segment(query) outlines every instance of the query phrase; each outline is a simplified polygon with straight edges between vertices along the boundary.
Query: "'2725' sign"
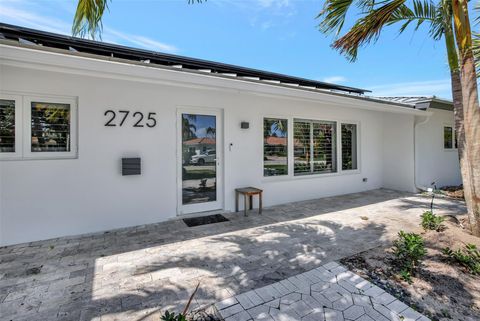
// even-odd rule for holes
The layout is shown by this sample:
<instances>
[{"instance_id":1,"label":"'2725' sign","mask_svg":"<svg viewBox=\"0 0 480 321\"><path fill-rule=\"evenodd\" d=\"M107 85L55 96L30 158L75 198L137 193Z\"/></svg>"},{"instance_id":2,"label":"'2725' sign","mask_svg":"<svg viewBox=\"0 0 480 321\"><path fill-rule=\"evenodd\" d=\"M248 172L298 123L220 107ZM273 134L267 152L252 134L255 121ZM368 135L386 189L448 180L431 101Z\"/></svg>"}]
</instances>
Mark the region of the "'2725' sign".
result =
<instances>
[{"instance_id":1,"label":"'2725' sign","mask_svg":"<svg viewBox=\"0 0 480 321\"><path fill-rule=\"evenodd\" d=\"M104 126L111 127L115 127L117 126L122 127L125 123L128 118L134 120L129 123L133 123L132 127L147 127L152 128L156 126L157 122L155 117L157 113L150 112L146 115L142 112L137 111L132 113L127 110L118 110L117 112L113 110L106 110L104 116L108 118Z\"/></svg>"}]
</instances>

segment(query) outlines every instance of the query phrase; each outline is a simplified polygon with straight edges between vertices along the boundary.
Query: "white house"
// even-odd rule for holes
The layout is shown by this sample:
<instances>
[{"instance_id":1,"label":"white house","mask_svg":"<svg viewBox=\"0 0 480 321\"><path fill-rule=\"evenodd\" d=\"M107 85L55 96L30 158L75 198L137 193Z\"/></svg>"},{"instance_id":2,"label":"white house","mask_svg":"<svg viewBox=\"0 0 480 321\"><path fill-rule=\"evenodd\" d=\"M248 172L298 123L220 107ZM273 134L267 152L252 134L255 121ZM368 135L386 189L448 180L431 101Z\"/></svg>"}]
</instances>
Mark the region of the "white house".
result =
<instances>
[{"instance_id":1,"label":"white house","mask_svg":"<svg viewBox=\"0 0 480 321\"><path fill-rule=\"evenodd\" d=\"M0 24L0 244L5 245L170 220L179 217L234 210L234 188L252 186L264 189L264 206L381 188L413 192L429 186L433 180L439 185L461 184L455 147L451 103L433 99L410 101L367 97L364 90L235 66L68 37L9 25ZM210 159L204 162L192 161L192 156L209 152ZM199 150L189 144L202 141L208 143Z\"/></svg>"}]
</instances>

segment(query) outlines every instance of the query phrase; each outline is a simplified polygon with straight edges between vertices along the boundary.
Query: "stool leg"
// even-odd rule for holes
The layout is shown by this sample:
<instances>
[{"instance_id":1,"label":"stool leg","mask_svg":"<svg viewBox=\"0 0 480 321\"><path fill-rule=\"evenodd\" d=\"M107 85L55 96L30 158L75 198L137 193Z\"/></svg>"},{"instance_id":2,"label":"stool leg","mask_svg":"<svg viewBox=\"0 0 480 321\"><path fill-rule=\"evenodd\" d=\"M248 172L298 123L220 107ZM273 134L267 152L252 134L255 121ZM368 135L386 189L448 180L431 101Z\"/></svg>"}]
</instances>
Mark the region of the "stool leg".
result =
<instances>
[{"instance_id":1,"label":"stool leg","mask_svg":"<svg viewBox=\"0 0 480 321\"><path fill-rule=\"evenodd\" d=\"M253 195L250 195L249 198L249 209L252 210L253 208Z\"/></svg>"},{"instance_id":2,"label":"stool leg","mask_svg":"<svg viewBox=\"0 0 480 321\"><path fill-rule=\"evenodd\" d=\"M244 195L244 216L248 216L247 213L247 207L248 199L247 195Z\"/></svg>"},{"instance_id":3,"label":"stool leg","mask_svg":"<svg viewBox=\"0 0 480 321\"><path fill-rule=\"evenodd\" d=\"M259 193L259 214L262 214L262 193Z\"/></svg>"},{"instance_id":4,"label":"stool leg","mask_svg":"<svg viewBox=\"0 0 480 321\"><path fill-rule=\"evenodd\" d=\"M238 192L234 193L236 194L235 197L235 211L238 212L239 210L239 194Z\"/></svg>"}]
</instances>

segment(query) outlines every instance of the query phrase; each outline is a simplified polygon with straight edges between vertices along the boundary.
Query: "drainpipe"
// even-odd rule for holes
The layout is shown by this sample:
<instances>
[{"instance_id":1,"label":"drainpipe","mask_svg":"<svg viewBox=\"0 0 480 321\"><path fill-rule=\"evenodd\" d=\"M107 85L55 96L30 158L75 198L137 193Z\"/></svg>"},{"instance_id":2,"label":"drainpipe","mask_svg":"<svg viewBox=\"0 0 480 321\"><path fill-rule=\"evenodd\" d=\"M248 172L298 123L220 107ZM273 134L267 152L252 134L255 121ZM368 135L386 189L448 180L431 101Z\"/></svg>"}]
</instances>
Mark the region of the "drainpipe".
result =
<instances>
[{"instance_id":1,"label":"drainpipe","mask_svg":"<svg viewBox=\"0 0 480 321\"><path fill-rule=\"evenodd\" d=\"M417 130L417 126L422 125L428 122L429 121L432 114L431 113L427 113L427 115L423 116L415 116L414 127L414 134L413 138L414 142L414 182L415 188L416 188L421 191L427 191L427 187L421 186L418 185L417 180Z\"/></svg>"}]
</instances>

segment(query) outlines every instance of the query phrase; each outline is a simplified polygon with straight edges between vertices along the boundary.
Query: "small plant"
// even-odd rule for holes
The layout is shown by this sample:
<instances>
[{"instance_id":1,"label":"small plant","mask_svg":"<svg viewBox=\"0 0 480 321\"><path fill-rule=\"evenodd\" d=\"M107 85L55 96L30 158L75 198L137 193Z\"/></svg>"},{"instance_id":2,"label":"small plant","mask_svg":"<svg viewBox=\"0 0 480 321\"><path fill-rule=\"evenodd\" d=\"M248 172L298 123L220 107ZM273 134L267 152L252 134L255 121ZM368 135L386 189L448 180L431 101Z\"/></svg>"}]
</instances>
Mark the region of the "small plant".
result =
<instances>
[{"instance_id":1,"label":"small plant","mask_svg":"<svg viewBox=\"0 0 480 321\"><path fill-rule=\"evenodd\" d=\"M406 269L402 269L400 272L400 277L405 281L410 284L414 283L413 282L411 277L411 273L407 270Z\"/></svg>"},{"instance_id":2,"label":"small plant","mask_svg":"<svg viewBox=\"0 0 480 321\"><path fill-rule=\"evenodd\" d=\"M443 223L445 219L443 216L441 216L435 215L432 211L426 211L421 215L422 223L421 221L421 226L426 230L434 230L438 232L442 231L444 227Z\"/></svg>"},{"instance_id":3,"label":"small plant","mask_svg":"<svg viewBox=\"0 0 480 321\"><path fill-rule=\"evenodd\" d=\"M420 235L413 233L407 233L401 230L398 234L398 239L394 241L393 247L393 251L400 265L402 271L401 276L406 275L406 271L409 274L407 279L411 277L415 272L420 263L421 259L425 256L426 252L423 239Z\"/></svg>"},{"instance_id":4,"label":"small plant","mask_svg":"<svg viewBox=\"0 0 480 321\"><path fill-rule=\"evenodd\" d=\"M173 312L165 311L165 313L160 320L165 321L187 321L186 315L187 315L190 304L198 289L200 284L200 282L199 282L190 297L182 313L176 314Z\"/></svg>"},{"instance_id":5,"label":"small plant","mask_svg":"<svg viewBox=\"0 0 480 321\"><path fill-rule=\"evenodd\" d=\"M452 260L458 263L466 268L470 273L475 275L480 274L480 253L475 244L467 244L464 249L453 250L447 247L443 249L443 253L448 256Z\"/></svg>"},{"instance_id":6,"label":"small plant","mask_svg":"<svg viewBox=\"0 0 480 321\"><path fill-rule=\"evenodd\" d=\"M177 315L174 312L170 313L169 311L165 311L165 314L163 315L161 320L164 321L187 321L186 317L182 314L181 313Z\"/></svg>"}]
</instances>

